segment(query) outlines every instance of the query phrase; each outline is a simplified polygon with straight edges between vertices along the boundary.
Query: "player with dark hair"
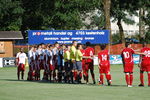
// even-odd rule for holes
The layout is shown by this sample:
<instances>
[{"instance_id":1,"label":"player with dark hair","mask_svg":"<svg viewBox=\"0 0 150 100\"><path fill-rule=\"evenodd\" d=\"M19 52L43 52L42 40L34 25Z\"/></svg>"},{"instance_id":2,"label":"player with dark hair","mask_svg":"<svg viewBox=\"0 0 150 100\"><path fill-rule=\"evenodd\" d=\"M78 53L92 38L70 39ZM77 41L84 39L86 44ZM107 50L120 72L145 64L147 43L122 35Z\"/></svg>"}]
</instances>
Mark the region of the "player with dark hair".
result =
<instances>
[{"instance_id":1,"label":"player with dark hair","mask_svg":"<svg viewBox=\"0 0 150 100\"><path fill-rule=\"evenodd\" d=\"M53 59L53 50L52 52L53 48L53 45L51 45L49 46L48 55L48 61L49 67L49 71L50 83L52 81L52 77L54 73ZM53 76L53 80L56 80L54 78Z\"/></svg>"},{"instance_id":2,"label":"player with dark hair","mask_svg":"<svg viewBox=\"0 0 150 100\"><path fill-rule=\"evenodd\" d=\"M58 55L59 51L58 48L59 50L59 45L57 41L54 45L54 47L52 51L53 53L53 66L54 68L53 73L53 77L54 81L58 81Z\"/></svg>"},{"instance_id":3,"label":"player with dark hair","mask_svg":"<svg viewBox=\"0 0 150 100\"><path fill-rule=\"evenodd\" d=\"M41 79L46 80L47 80L47 68L46 61L47 49L47 45L46 44L42 44L42 55L41 53L42 66L41 66L43 70L44 68L43 78Z\"/></svg>"},{"instance_id":4,"label":"player with dark hair","mask_svg":"<svg viewBox=\"0 0 150 100\"><path fill-rule=\"evenodd\" d=\"M125 76L127 86L130 87L132 87L133 77L133 69L134 67L133 54L136 54L134 53L138 54L143 54L145 53L136 53L132 48L131 50L131 44L129 43L125 43L125 50L124 48L121 54L123 63L123 64Z\"/></svg>"},{"instance_id":5,"label":"player with dark hair","mask_svg":"<svg viewBox=\"0 0 150 100\"><path fill-rule=\"evenodd\" d=\"M133 54L135 53L133 49L131 49L131 47L130 43L125 43L125 50L124 48L121 54L123 63L124 71L125 75L126 83L128 87L132 87L133 77L133 69L134 65L133 58Z\"/></svg>"},{"instance_id":6,"label":"player with dark hair","mask_svg":"<svg viewBox=\"0 0 150 100\"><path fill-rule=\"evenodd\" d=\"M62 82L64 78L64 56L63 58L65 48L67 47L63 44L63 45L60 46L58 53L58 82Z\"/></svg>"},{"instance_id":7,"label":"player with dark hair","mask_svg":"<svg viewBox=\"0 0 150 100\"><path fill-rule=\"evenodd\" d=\"M86 42L85 56L89 58L86 59L85 67L86 65L85 71L86 69L86 82L88 85L89 80L88 73L89 69L92 77L93 83L93 84L97 83L95 81L94 68L94 59L93 61L94 54L94 50L91 46L90 48L91 44L90 42Z\"/></svg>"},{"instance_id":8,"label":"player with dark hair","mask_svg":"<svg viewBox=\"0 0 150 100\"><path fill-rule=\"evenodd\" d=\"M85 64L86 60L83 56L82 60L82 67L83 77L85 81L86 79L86 75ZM82 50L81 48L82 55L85 56L85 45L82 45Z\"/></svg>"},{"instance_id":9,"label":"player with dark hair","mask_svg":"<svg viewBox=\"0 0 150 100\"><path fill-rule=\"evenodd\" d=\"M101 50L98 54L98 64L99 62L98 66L99 65L98 69L99 67L100 78L99 85L103 85L104 83L104 75L105 73L108 85L111 85L111 80L110 69L109 54L108 50L105 50L106 46L107 45L103 44L101 45L100 45L102 52Z\"/></svg>"},{"instance_id":10,"label":"player with dark hair","mask_svg":"<svg viewBox=\"0 0 150 100\"><path fill-rule=\"evenodd\" d=\"M34 60L33 56L34 46L31 46L28 52L28 59L29 69L27 81L28 80L30 81L33 80L33 76L34 64Z\"/></svg>"},{"instance_id":11,"label":"player with dark hair","mask_svg":"<svg viewBox=\"0 0 150 100\"><path fill-rule=\"evenodd\" d=\"M67 47L66 45L66 49L64 53L64 64L65 74L65 78L64 79L65 83L70 83L71 81L71 77L70 76L72 75L70 75L72 72L71 65L70 54L70 50L71 46L69 44Z\"/></svg>"},{"instance_id":12,"label":"player with dark hair","mask_svg":"<svg viewBox=\"0 0 150 100\"><path fill-rule=\"evenodd\" d=\"M36 62L35 66L36 66L35 72L35 76L36 76L35 80L40 80L40 55L41 45L37 45L36 56Z\"/></svg>"},{"instance_id":13,"label":"player with dark hair","mask_svg":"<svg viewBox=\"0 0 150 100\"><path fill-rule=\"evenodd\" d=\"M150 86L150 48L148 48L146 43L147 42L143 43L143 48L141 49L141 53L145 53L147 55L140 55L140 61L139 65L140 71L140 82L141 82L139 86L144 86L144 77L143 73L146 72L147 72L148 78L148 86Z\"/></svg>"},{"instance_id":14,"label":"player with dark hair","mask_svg":"<svg viewBox=\"0 0 150 100\"><path fill-rule=\"evenodd\" d=\"M82 75L82 59L83 55L81 51L82 48L82 44L78 44L77 47L76 54L75 52L76 58L76 63L77 77L77 83L81 83Z\"/></svg>"},{"instance_id":15,"label":"player with dark hair","mask_svg":"<svg viewBox=\"0 0 150 100\"><path fill-rule=\"evenodd\" d=\"M76 63L75 59L76 57L75 52L76 54L76 51L77 41L73 41L72 44L70 51L71 67L72 71L70 75L72 76L70 76L71 78L72 83L74 83L75 80L76 82L77 76Z\"/></svg>"}]
</instances>

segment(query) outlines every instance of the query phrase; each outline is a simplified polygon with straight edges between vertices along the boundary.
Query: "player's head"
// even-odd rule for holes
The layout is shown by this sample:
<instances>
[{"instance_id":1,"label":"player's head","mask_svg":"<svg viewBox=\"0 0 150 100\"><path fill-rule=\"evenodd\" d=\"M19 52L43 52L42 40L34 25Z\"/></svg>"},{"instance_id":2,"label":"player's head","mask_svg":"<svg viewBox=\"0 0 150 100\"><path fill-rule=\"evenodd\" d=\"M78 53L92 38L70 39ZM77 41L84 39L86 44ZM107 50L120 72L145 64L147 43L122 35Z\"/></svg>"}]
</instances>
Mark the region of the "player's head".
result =
<instances>
[{"instance_id":1,"label":"player's head","mask_svg":"<svg viewBox=\"0 0 150 100\"><path fill-rule=\"evenodd\" d=\"M54 47L54 45L51 45L49 47L51 51Z\"/></svg>"},{"instance_id":2,"label":"player's head","mask_svg":"<svg viewBox=\"0 0 150 100\"><path fill-rule=\"evenodd\" d=\"M48 44L47 49L50 50L50 45L49 46Z\"/></svg>"},{"instance_id":3,"label":"player's head","mask_svg":"<svg viewBox=\"0 0 150 100\"><path fill-rule=\"evenodd\" d=\"M61 44L60 44L58 49L61 50L63 49L63 45Z\"/></svg>"},{"instance_id":4,"label":"player's head","mask_svg":"<svg viewBox=\"0 0 150 100\"><path fill-rule=\"evenodd\" d=\"M59 43L57 42L55 42L54 46L57 48L59 48Z\"/></svg>"},{"instance_id":5,"label":"player's head","mask_svg":"<svg viewBox=\"0 0 150 100\"><path fill-rule=\"evenodd\" d=\"M91 43L90 42L86 42L86 47L91 46Z\"/></svg>"},{"instance_id":6,"label":"player's head","mask_svg":"<svg viewBox=\"0 0 150 100\"><path fill-rule=\"evenodd\" d=\"M24 48L20 48L20 51L21 53L24 52Z\"/></svg>"},{"instance_id":7,"label":"player's head","mask_svg":"<svg viewBox=\"0 0 150 100\"><path fill-rule=\"evenodd\" d=\"M75 46L76 48L77 44L77 41L75 39L72 43L74 47Z\"/></svg>"},{"instance_id":8,"label":"player's head","mask_svg":"<svg viewBox=\"0 0 150 100\"><path fill-rule=\"evenodd\" d=\"M145 42L141 45L144 47L148 46L147 45L147 43Z\"/></svg>"},{"instance_id":9,"label":"player's head","mask_svg":"<svg viewBox=\"0 0 150 100\"><path fill-rule=\"evenodd\" d=\"M127 47L130 48L131 46L132 45L128 42L126 42L125 45L126 49Z\"/></svg>"},{"instance_id":10,"label":"player's head","mask_svg":"<svg viewBox=\"0 0 150 100\"><path fill-rule=\"evenodd\" d=\"M85 49L86 49L86 47L83 43L82 45L82 48Z\"/></svg>"},{"instance_id":11,"label":"player's head","mask_svg":"<svg viewBox=\"0 0 150 100\"><path fill-rule=\"evenodd\" d=\"M38 50L39 49L42 48L41 44L37 45Z\"/></svg>"},{"instance_id":12,"label":"player's head","mask_svg":"<svg viewBox=\"0 0 150 100\"><path fill-rule=\"evenodd\" d=\"M34 50L34 46L33 45L29 47L29 50L33 51Z\"/></svg>"},{"instance_id":13,"label":"player's head","mask_svg":"<svg viewBox=\"0 0 150 100\"><path fill-rule=\"evenodd\" d=\"M67 50L69 50L70 52L71 47L72 46L68 45L66 46Z\"/></svg>"},{"instance_id":14,"label":"player's head","mask_svg":"<svg viewBox=\"0 0 150 100\"><path fill-rule=\"evenodd\" d=\"M63 51L65 48L66 50L66 45L64 43L62 46Z\"/></svg>"},{"instance_id":15,"label":"player's head","mask_svg":"<svg viewBox=\"0 0 150 100\"><path fill-rule=\"evenodd\" d=\"M104 50L106 48L106 44L101 44L100 46L101 50Z\"/></svg>"},{"instance_id":16,"label":"player's head","mask_svg":"<svg viewBox=\"0 0 150 100\"><path fill-rule=\"evenodd\" d=\"M42 43L41 44L42 49L45 49L45 45L46 44Z\"/></svg>"},{"instance_id":17,"label":"player's head","mask_svg":"<svg viewBox=\"0 0 150 100\"><path fill-rule=\"evenodd\" d=\"M47 46L50 46L52 44L48 43Z\"/></svg>"},{"instance_id":18,"label":"player's head","mask_svg":"<svg viewBox=\"0 0 150 100\"><path fill-rule=\"evenodd\" d=\"M78 50L81 50L82 48L82 44L78 44L77 47Z\"/></svg>"},{"instance_id":19,"label":"player's head","mask_svg":"<svg viewBox=\"0 0 150 100\"><path fill-rule=\"evenodd\" d=\"M38 50L37 49L37 46L34 46L33 52L34 51Z\"/></svg>"}]
</instances>

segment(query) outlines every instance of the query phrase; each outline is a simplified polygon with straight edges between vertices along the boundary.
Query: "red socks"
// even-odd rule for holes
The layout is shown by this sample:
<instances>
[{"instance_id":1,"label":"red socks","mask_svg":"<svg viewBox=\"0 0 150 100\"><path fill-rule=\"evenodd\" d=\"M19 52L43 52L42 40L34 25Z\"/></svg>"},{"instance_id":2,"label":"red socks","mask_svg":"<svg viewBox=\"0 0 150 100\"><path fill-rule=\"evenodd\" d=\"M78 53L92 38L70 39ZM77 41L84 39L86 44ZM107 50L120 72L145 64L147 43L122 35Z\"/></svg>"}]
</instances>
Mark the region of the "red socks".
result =
<instances>
[{"instance_id":1,"label":"red socks","mask_svg":"<svg viewBox=\"0 0 150 100\"><path fill-rule=\"evenodd\" d=\"M132 85L133 81L133 74L128 75L127 73L125 76L125 77L127 85Z\"/></svg>"},{"instance_id":2,"label":"red socks","mask_svg":"<svg viewBox=\"0 0 150 100\"><path fill-rule=\"evenodd\" d=\"M129 75L127 74L125 75L126 83L128 86L129 84Z\"/></svg>"},{"instance_id":3,"label":"red socks","mask_svg":"<svg viewBox=\"0 0 150 100\"><path fill-rule=\"evenodd\" d=\"M77 72L72 73L74 74L74 80L77 80Z\"/></svg>"},{"instance_id":4,"label":"red socks","mask_svg":"<svg viewBox=\"0 0 150 100\"><path fill-rule=\"evenodd\" d=\"M132 85L133 81L133 74L130 74L130 85Z\"/></svg>"},{"instance_id":5,"label":"red socks","mask_svg":"<svg viewBox=\"0 0 150 100\"><path fill-rule=\"evenodd\" d=\"M104 81L104 75L100 75L100 81L102 85Z\"/></svg>"},{"instance_id":6,"label":"red socks","mask_svg":"<svg viewBox=\"0 0 150 100\"><path fill-rule=\"evenodd\" d=\"M82 80L82 73L79 74L79 75Z\"/></svg>"},{"instance_id":7,"label":"red socks","mask_svg":"<svg viewBox=\"0 0 150 100\"><path fill-rule=\"evenodd\" d=\"M109 74L110 75L106 75L106 79L109 80L111 80L111 75Z\"/></svg>"}]
</instances>

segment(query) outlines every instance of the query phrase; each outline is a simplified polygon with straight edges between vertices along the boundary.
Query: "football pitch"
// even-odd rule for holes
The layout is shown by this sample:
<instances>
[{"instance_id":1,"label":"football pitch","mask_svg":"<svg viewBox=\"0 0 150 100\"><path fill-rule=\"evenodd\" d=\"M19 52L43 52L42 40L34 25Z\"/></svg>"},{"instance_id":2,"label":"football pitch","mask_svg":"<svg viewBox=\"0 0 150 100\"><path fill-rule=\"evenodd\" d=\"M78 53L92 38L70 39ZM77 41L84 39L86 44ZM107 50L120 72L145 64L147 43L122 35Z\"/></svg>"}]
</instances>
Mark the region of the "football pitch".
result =
<instances>
[{"instance_id":1,"label":"football pitch","mask_svg":"<svg viewBox=\"0 0 150 100\"><path fill-rule=\"evenodd\" d=\"M150 100L150 87L147 86L147 76L145 72L144 76L145 74L145 87L138 87L139 82L139 70L135 64L134 76L133 87L129 89L126 85L125 81L124 76L122 65L111 65L112 82L112 86L100 86L96 84L95 85L91 84L85 85L87 84L72 84L52 83L39 81L39 82L22 81L18 81L16 75L16 67L4 68L0 68L0 100ZM98 82L98 78L99 76L97 66L95 66L95 73L97 84ZM27 77L27 71L29 70L26 70L25 76L25 80ZM92 81L89 82L92 83Z\"/></svg>"}]
</instances>

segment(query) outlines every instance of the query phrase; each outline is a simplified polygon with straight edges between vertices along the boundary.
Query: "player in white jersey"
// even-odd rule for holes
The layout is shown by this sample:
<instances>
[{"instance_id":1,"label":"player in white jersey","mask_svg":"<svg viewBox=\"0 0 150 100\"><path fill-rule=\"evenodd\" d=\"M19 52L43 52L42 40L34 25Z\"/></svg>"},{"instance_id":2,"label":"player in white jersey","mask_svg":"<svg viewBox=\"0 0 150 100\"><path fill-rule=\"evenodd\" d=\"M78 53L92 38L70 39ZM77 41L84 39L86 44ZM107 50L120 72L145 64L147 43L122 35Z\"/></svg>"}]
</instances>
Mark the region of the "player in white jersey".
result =
<instances>
[{"instance_id":1,"label":"player in white jersey","mask_svg":"<svg viewBox=\"0 0 150 100\"><path fill-rule=\"evenodd\" d=\"M20 71L21 73L21 78L23 81L24 77L25 65L27 57L25 53L24 54L24 49L22 48L21 47L20 52L17 53L16 59L16 63L18 67L17 70L17 76L19 81L20 79Z\"/></svg>"},{"instance_id":2,"label":"player in white jersey","mask_svg":"<svg viewBox=\"0 0 150 100\"><path fill-rule=\"evenodd\" d=\"M46 56L46 75L47 81L49 77L51 82L51 78L52 66L52 61L53 55L51 49L51 45L49 45L48 47L47 45Z\"/></svg>"},{"instance_id":3,"label":"player in white jersey","mask_svg":"<svg viewBox=\"0 0 150 100\"><path fill-rule=\"evenodd\" d=\"M42 58L42 63L44 71L43 75L44 73L43 77L43 80L48 80L47 77L48 74L47 71L46 56L47 54L47 46L43 44L42 45L42 55L41 60Z\"/></svg>"},{"instance_id":4,"label":"player in white jersey","mask_svg":"<svg viewBox=\"0 0 150 100\"><path fill-rule=\"evenodd\" d=\"M29 69L28 76L27 80L33 80L33 76L34 62L33 55L34 47L33 46L29 48L31 49L28 51L28 59Z\"/></svg>"},{"instance_id":5,"label":"player in white jersey","mask_svg":"<svg viewBox=\"0 0 150 100\"><path fill-rule=\"evenodd\" d=\"M41 44L40 55L40 68L43 69L44 69L45 65L44 57L45 55L45 45L43 44Z\"/></svg>"},{"instance_id":6,"label":"player in white jersey","mask_svg":"<svg viewBox=\"0 0 150 100\"><path fill-rule=\"evenodd\" d=\"M58 79L58 54L59 50L58 52L59 44L56 42L54 45L54 47L52 51L53 53L53 65L54 69L53 74L54 81L57 81Z\"/></svg>"},{"instance_id":7,"label":"player in white jersey","mask_svg":"<svg viewBox=\"0 0 150 100\"><path fill-rule=\"evenodd\" d=\"M41 49L41 45L39 45L37 46L36 55L36 62L35 66L36 66L35 72L35 76L36 76L35 80L40 80L40 59Z\"/></svg>"},{"instance_id":8,"label":"player in white jersey","mask_svg":"<svg viewBox=\"0 0 150 100\"><path fill-rule=\"evenodd\" d=\"M34 45L33 54L33 63L32 61L33 65L33 72L32 72L35 79L36 80L40 80L39 73L40 75L39 70L40 70L39 65L39 55L37 51L37 47L35 46Z\"/></svg>"}]
</instances>

